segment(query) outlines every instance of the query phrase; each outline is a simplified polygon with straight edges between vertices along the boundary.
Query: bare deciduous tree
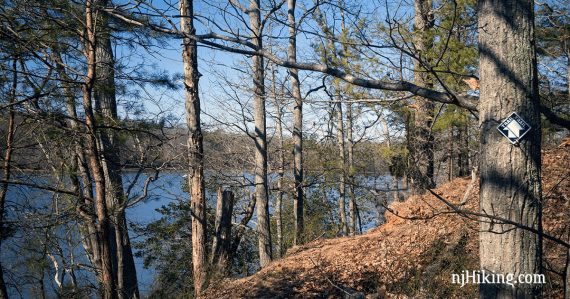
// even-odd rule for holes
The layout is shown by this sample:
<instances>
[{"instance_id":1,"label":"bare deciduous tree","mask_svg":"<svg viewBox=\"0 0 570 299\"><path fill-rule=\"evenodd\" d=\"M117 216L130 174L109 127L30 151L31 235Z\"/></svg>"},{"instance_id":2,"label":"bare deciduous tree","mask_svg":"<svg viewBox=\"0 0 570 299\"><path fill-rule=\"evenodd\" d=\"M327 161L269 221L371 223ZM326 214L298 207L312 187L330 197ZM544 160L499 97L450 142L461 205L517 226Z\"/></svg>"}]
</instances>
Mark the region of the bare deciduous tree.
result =
<instances>
[{"instance_id":1,"label":"bare deciduous tree","mask_svg":"<svg viewBox=\"0 0 570 299\"><path fill-rule=\"evenodd\" d=\"M185 100L186 118L188 129L188 141L187 139L189 164L188 176L191 198L192 220L192 256L195 295L200 295L207 285L206 232L206 205L204 184L203 139L200 120L201 111L198 89L199 72L198 69L197 44L195 40L188 38L184 38L183 51ZM187 35L195 35L194 19L193 0L180 0L180 13L182 17L180 24L180 30Z\"/></svg>"}]
</instances>

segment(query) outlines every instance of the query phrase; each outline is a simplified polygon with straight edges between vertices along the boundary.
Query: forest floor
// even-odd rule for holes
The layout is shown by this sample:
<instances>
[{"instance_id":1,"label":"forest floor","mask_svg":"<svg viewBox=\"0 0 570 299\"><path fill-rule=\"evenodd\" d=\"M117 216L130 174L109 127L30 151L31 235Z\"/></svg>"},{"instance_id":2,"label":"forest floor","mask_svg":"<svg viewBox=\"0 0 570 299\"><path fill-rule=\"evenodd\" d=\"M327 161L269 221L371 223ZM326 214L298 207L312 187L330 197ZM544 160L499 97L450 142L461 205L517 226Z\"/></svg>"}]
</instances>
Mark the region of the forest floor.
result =
<instances>
[{"instance_id":1,"label":"forest floor","mask_svg":"<svg viewBox=\"0 0 570 299\"><path fill-rule=\"evenodd\" d=\"M317 240L299 247L292 247L283 258L275 261L254 275L239 279L226 279L212 285L204 296L209 298L478 298L477 285L460 286L451 282L451 273L478 269L478 223L454 212L448 206L431 194L412 196L402 202L395 202L390 205L392 212L386 212L386 223L360 236ZM545 233L555 236L568 236L570 221L570 146L565 146L543 152L543 199L544 203L543 220ZM554 272L562 273L567 252L559 245L545 239L544 246L547 284L546 289L549 298L562 297L562 278ZM438 187L435 192L453 204L462 202L469 185L473 186L466 203L460 208L471 211L478 211L478 181L473 182L467 178L459 178Z\"/></svg>"}]
</instances>

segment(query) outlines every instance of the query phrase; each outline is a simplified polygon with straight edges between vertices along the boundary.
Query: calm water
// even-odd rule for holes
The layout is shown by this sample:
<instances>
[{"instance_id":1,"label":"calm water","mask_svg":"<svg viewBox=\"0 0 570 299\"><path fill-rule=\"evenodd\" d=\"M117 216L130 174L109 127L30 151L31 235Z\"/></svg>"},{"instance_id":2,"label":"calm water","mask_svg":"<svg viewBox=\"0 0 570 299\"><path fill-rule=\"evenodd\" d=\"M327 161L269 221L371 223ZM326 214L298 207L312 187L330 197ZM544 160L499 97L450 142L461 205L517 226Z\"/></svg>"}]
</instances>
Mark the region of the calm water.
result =
<instances>
[{"instance_id":1,"label":"calm water","mask_svg":"<svg viewBox=\"0 0 570 299\"><path fill-rule=\"evenodd\" d=\"M44 279L45 293L54 295L55 286L54 282L55 272L42 273L40 265L47 263L53 267L51 259L43 259L44 253L51 253L61 266L60 254L69 260L72 255L76 263L87 265L89 264L74 224L60 226L46 235L46 227L57 221L64 223L70 213L62 211L59 203L68 199L63 195L24 186L10 186L8 194L7 211L7 221L17 223L19 228L14 231L11 237L2 243L2 263L5 270L5 278L12 296L25 298L36 297L42 292L38 287L40 279ZM155 210L173 201L189 201L189 195L182 189L186 179L181 172L164 172L150 185L147 198L127 210L127 218L129 222L144 225L157 220L163 215ZM154 269L144 269L142 258L135 257L140 290L143 295L151 289L154 277ZM372 202L368 202L361 207L361 211L366 211L362 216L364 231L377 226L381 209ZM362 184L381 189L392 179L388 176L361 179ZM96 287L94 276L88 271L76 271L78 282ZM138 179L129 196L133 198L141 194L146 175L142 174ZM20 179L26 181L33 181L40 186L48 184L48 177L35 174ZM125 190L135 178L135 173L124 173ZM335 198L339 195L333 188L327 192L327 197ZM135 235L131 230L131 242L141 241L143 237ZM208 196L212 204L214 194L209 192ZM357 190L357 196L366 196L363 192Z\"/></svg>"}]
</instances>

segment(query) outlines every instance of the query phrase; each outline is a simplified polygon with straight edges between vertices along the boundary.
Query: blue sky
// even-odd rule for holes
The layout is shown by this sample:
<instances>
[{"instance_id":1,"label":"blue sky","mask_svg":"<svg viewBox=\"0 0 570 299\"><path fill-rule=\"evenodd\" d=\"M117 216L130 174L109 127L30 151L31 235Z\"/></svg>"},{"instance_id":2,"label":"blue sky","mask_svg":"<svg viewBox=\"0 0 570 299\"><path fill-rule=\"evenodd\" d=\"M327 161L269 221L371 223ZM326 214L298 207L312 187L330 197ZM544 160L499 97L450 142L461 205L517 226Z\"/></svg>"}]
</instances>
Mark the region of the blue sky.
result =
<instances>
[{"instance_id":1,"label":"blue sky","mask_svg":"<svg viewBox=\"0 0 570 299\"><path fill-rule=\"evenodd\" d=\"M200 79L200 92L203 111L203 122L212 125L220 125L215 119L225 122L241 122L241 115L231 115L230 111L240 111L238 103L232 100L224 90L238 97L250 107L251 97L247 90L252 84L248 71L250 58L240 55L199 46L199 69L202 75ZM118 46L115 51L118 60L135 68L143 61L151 71L165 70L171 74L182 73L182 65L180 40L173 39L168 42L168 49L160 49L154 53L146 53L141 49L136 49L142 53L136 57L132 57L132 48ZM140 101L144 103L149 115L161 115L171 114L182 123L184 122L184 95L181 89L175 91L149 87L144 88L134 87L140 90ZM195 13L199 19L196 23L198 34L212 30L226 34L215 27L212 22L221 23L236 32L239 28L240 34L247 35L247 28L235 16L223 18L218 7L228 4L226 0L208 2L196 0ZM298 37L298 61L315 61L316 56L311 45L321 43L320 39L312 33L300 31ZM385 1L365 2L354 1L351 5L360 6L362 16L368 18L370 25L386 17ZM305 127L317 133L324 130L324 124L320 124L326 104L305 104ZM280 24L272 25L275 29L265 30L273 36L272 41L277 42L275 53L284 56L286 52L287 28ZM158 9L162 10L178 27L177 8L177 1L160 1L151 3ZM302 93L321 84L321 74L301 71ZM409 17L409 6L399 6L401 2L388 2L392 16ZM322 8L329 24L339 28L340 16L338 12L331 14L332 5ZM313 5L313 1L298 1L297 18L299 18L307 8ZM319 32L313 18L306 18L304 27L311 31ZM225 77L243 89L233 91L221 77ZM324 93L314 93L311 98L326 100ZM289 128L290 116L286 108L285 129ZM267 111L272 114L273 107L268 99ZM277 68L282 77L287 72L282 68ZM269 80L266 80L268 93L271 87ZM270 118L268 125L270 132L273 124ZM286 4L279 12L286 13ZM206 21L207 16L212 21Z\"/></svg>"}]
</instances>

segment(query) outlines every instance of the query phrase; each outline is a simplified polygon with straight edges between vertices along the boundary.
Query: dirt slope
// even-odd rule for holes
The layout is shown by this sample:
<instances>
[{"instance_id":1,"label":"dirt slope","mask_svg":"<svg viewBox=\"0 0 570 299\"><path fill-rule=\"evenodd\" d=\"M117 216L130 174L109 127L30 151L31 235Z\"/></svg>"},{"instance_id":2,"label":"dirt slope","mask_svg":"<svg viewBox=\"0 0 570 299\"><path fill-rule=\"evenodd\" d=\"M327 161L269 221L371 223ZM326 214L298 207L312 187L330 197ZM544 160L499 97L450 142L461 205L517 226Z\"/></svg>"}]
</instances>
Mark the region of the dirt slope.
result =
<instances>
[{"instance_id":1,"label":"dirt slope","mask_svg":"<svg viewBox=\"0 0 570 299\"><path fill-rule=\"evenodd\" d=\"M398 214L386 213L387 223L361 236L316 241L289 250L285 258L275 261L255 275L240 279L227 279L210 287L204 297L209 298L365 298L407 298L433 298L440 297L473 298L477 296L477 287L472 285L461 288L450 281L451 273L460 273L465 269L478 269L477 232L478 224L450 212L449 208L433 195L412 196L404 202L393 203L389 208ZM545 152L543 156L544 224L546 232L556 236L569 235L565 225L570 225L570 146ZM470 182L470 179L457 179L438 188L436 192L455 204L460 203ZM561 247L545 241L545 254L548 266L559 273L567 256ZM561 297L562 281L559 276L547 270L547 291L551 298ZM476 182L467 202L462 208L474 211L478 209L478 182Z\"/></svg>"}]
</instances>

